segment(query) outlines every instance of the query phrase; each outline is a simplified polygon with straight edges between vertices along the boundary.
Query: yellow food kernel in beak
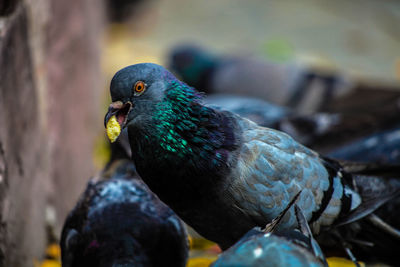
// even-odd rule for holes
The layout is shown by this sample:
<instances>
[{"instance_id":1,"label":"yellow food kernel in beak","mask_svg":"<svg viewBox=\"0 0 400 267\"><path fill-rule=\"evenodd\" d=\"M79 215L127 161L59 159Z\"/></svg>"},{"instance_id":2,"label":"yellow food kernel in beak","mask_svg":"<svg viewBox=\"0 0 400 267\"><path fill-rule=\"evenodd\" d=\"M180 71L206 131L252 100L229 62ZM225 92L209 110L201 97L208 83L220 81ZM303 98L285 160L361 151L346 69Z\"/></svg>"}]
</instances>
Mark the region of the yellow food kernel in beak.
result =
<instances>
[{"instance_id":1,"label":"yellow food kernel in beak","mask_svg":"<svg viewBox=\"0 0 400 267\"><path fill-rule=\"evenodd\" d=\"M115 142L120 134L121 130L121 128L117 120L115 115L113 115L109 120L106 125L107 136L112 143Z\"/></svg>"}]
</instances>

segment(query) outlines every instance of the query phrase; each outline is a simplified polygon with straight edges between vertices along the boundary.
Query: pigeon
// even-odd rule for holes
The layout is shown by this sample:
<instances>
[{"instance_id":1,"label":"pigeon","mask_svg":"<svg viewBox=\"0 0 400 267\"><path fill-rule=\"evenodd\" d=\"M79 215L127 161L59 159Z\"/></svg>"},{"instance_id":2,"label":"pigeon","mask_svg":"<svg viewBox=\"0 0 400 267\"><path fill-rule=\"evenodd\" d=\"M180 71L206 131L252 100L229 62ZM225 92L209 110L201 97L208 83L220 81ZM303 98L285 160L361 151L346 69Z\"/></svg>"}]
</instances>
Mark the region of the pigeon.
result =
<instances>
[{"instance_id":1,"label":"pigeon","mask_svg":"<svg viewBox=\"0 0 400 267\"><path fill-rule=\"evenodd\" d=\"M270 103L266 101L254 98L248 97L242 97L233 95L219 94L212 94L204 98L204 103L216 109L226 110L237 114L243 117L253 121L258 124L262 126L268 127L272 127L279 124L279 122L289 117L293 114L293 111L288 108Z\"/></svg>"},{"instance_id":2,"label":"pigeon","mask_svg":"<svg viewBox=\"0 0 400 267\"><path fill-rule=\"evenodd\" d=\"M372 109L368 111L356 113L335 113L319 112L307 115L299 115L292 109L270 103L260 99L223 94L212 94L204 98L204 103L216 109L230 111L250 120L261 126L267 127L279 130L288 134L297 141L321 153L335 157L335 150L344 151L337 157L341 159L358 160L355 156L351 157L346 155L355 153L365 151L367 142L362 145L358 144L362 138L366 138L381 134L386 130L391 133L393 128L397 129L400 119L400 106L395 101L390 105ZM382 147L378 148L374 147L370 147L369 152L369 158L359 159L373 162L376 157L389 159L381 163L400 163L393 161L397 156L394 137L395 133L390 135L386 142L387 148ZM385 152L391 153L391 156L383 156ZM359 148L364 147L362 151Z\"/></svg>"},{"instance_id":3,"label":"pigeon","mask_svg":"<svg viewBox=\"0 0 400 267\"><path fill-rule=\"evenodd\" d=\"M110 89L112 102L105 117L105 124L108 130L110 121L115 121L121 129L127 128L134 163L140 176L153 192L176 212L178 216L203 236L217 243L225 250L231 246L253 227L262 227L275 218L298 192L302 192L297 202L315 235L336 229L343 242L347 240L342 232L361 220L370 218L376 209L400 196L400 181L395 177L380 178L380 169L370 170L364 165L346 169L346 165L325 157L299 143L283 132L259 126L255 123L228 111L222 111L203 105L203 95L177 78L163 67L152 63L141 63L124 68L116 73L111 82ZM293 229L297 227L295 212L290 208L278 228Z\"/></svg>"},{"instance_id":4,"label":"pigeon","mask_svg":"<svg viewBox=\"0 0 400 267\"><path fill-rule=\"evenodd\" d=\"M113 23L126 23L136 15L141 14L138 12L142 11L143 7L142 6L144 1L140 0L106 0L105 3L106 10L107 16L110 22Z\"/></svg>"},{"instance_id":5,"label":"pigeon","mask_svg":"<svg viewBox=\"0 0 400 267\"><path fill-rule=\"evenodd\" d=\"M63 227L60 244L62 253L62 266L67 267L89 266L108 267L143 266L186 266L188 254L188 242L185 228L178 216L155 195L147 187L137 174L133 163L123 157L125 153L121 144L114 145L113 152L114 156L106 169L101 173L100 177L90 180L84 192L75 207L68 216ZM114 151L119 151L118 156Z\"/></svg>"},{"instance_id":6,"label":"pigeon","mask_svg":"<svg viewBox=\"0 0 400 267\"><path fill-rule=\"evenodd\" d=\"M314 69L298 63L281 63L271 62L253 57L236 55L218 56L213 54L198 46L187 44L173 48L169 57L169 64L172 70L178 74L185 82L199 90L209 93L243 95L262 99L280 105L284 105L303 112L310 112L324 109L333 99L347 94L353 87L353 83L350 77L342 74Z\"/></svg>"},{"instance_id":7,"label":"pigeon","mask_svg":"<svg viewBox=\"0 0 400 267\"><path fill-rule=\"evenodd\" d=\"M389 130L379 132L357 140L351 143L338 148L328 154L328 156L339 159L351 161L374 162L385 164L400 164L400 128L399 126Z\"/></svg>"},{"instance_id":8,"label":"pigeon","mask_svg":"<svg viewBox=\"0 0 400 267\"><path fill-rule=\"evenodd\" d=\"M400 105L394 103L378 108L372 108L368 111L354 113L340 112L332 113L322 112L306 115L301 115L291 112L287 116L283 116L272 124L267 126L284 132L288 134L297 141L321 153L335 157L335 155L330 153L338 149L344 149L351 146L363 138L366 138L397 128L400 122ZM371 150L371 153L376 152Z\"/></svg>"},{"instance_id":9,"label":"pigeon","mask_svg":"<svg viewBox=\"0 0 400 267\"><path fill-rule=\"evenodd\" d=\"M270 223L262 230L258 226L248 232L233 246L221 254L217 260L210 267L239 266L247 267L264 266L309 266L328 267L327 262L319 246L315 240L308 225L303 213L297 205L295 205L296 216L298 225L298 229L288 230L281 232L276 231L276 228L289 208L294 204L296 199L300 195L300 191L295 198L289 204L281 214Z\"/></svg>"}]
</instances>

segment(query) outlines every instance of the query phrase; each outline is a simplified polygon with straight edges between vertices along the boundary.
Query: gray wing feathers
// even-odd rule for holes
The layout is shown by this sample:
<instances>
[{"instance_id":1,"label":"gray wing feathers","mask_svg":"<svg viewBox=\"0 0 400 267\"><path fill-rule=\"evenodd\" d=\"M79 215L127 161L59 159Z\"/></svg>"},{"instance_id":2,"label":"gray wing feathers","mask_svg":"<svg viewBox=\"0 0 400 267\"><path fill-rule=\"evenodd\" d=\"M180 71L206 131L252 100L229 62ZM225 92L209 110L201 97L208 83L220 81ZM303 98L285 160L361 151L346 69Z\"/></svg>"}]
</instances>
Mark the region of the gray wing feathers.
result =
<instances>
[{"instance_id":1,"label":"gray wing feathers","mask_svg":"<svg viewBox=\"0 0 400 267\"><path fill-rule=\"evenodd\" d=\"M253 122L240 118L239 124L243 131L243 144L240 149L238 163L230 177L231 184L230 189L232 198L235 199L236 205L252 216L254 220L261 224L265 224L277 216L288 204L293 197L301 190L303 191L298 201L298 205L304 211L307 221L311 218L313 211L317 210L322 200L324 191L329 187L329 175L317 154L298 143L285 133L258 126ZM292 208L283 219L282 228L291 228L296 226L296 219Z\"/></svg>"}]
</instances>

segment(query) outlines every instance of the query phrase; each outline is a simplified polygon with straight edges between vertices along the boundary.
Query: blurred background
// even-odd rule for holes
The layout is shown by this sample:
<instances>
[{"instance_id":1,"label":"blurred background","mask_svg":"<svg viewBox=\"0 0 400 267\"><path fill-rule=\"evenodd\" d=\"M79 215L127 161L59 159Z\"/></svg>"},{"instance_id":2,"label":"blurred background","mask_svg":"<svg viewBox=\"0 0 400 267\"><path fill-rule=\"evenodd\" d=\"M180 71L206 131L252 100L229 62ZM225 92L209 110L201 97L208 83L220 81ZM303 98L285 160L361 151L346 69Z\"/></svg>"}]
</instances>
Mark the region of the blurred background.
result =
<instances>
[{"instance_id":1,"label":"blurred background","mask_svg":"<svg viewBox=\"0 0 400 267\"><path fill-rule=\"evenodd\" d=\"M72 208L88 179L102 169L110 156L103 124L103 117L110 101L108 87L114 73L125 66L141 62L154 62L168 67L172 65L172 50L181 45L194 45L217 57L240 58L270 66L293 66L293 73L320 75L338 80L338 98L311 109L307 101L294 107L300 113L308 114L320 110L353 112L353 106L368 108L367 103L381 99L380 105L385 105L400 94L400 2L388 0L321 1L314 0L294 1L245 1L235 0L205 1L183 0L105 0L101 1L59 0L0 0L0 259L0 266L30 266L44 259L47 245L57 241L66 214ZM284 105L292 103L277 97L279 90L262 100ZM205 245L213 259L218 251L216 247ZM248 96L246 90L234 93ZM49 253L57 257L57 253L50 249ZM284 70L282 80L287 81ZM318 88L325 85L313 85Z\"/></svg>"}]
</instances>

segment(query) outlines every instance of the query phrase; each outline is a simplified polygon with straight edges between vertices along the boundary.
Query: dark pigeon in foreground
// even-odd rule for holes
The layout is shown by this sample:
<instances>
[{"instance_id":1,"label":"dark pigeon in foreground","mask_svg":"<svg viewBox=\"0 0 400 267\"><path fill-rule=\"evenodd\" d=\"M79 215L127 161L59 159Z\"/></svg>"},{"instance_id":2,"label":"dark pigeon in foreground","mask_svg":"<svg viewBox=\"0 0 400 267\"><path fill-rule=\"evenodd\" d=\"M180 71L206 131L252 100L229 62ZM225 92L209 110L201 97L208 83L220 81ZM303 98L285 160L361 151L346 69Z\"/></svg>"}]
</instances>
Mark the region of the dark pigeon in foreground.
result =
<instances>
[{"instance_id":1,"label":"dark pigeon in foreground","mask_svg":"<svg viewBox=\"0 0 400 267\"><path fill-rule=\"evenodd\" d=\"M127 127L133 160L140 175L149 187L185 221L206 238L216 242L224 249L231 246L253 227L262 227L275 218L298 192L302 191L297 204L303 212L314 234L336 232L341 238L340 246L345 242L352 244L353 249L367 244L356 240L357 231L352 231L359 221L372 219L376 209L400 196L400 181L394 178L379 178L383 175L377 167L372 171L365 165L358 165L357 169L346 171L346 164L322 157L314 151L298 143L285 133L260 126L231 112L214 109L203 104L201 94L177 79L163 67L149 62L125 67L115 75L111 83L111 96L113 101L105 118L106 125L112 117L122 128ZM278 227L282 229L294 229L297 224L294 212L291 208ZM375 232L388 230L379 223ZM389 173L397 178L399 173ZM328 238L330 242L338 239Z\"/></svg>"},{"instance_id":2,"label":"dark pigeon in foreground","mask_svg":"<svg viewBox=\"0 0 400 267\"><path fill-rule=\"evenodd\" d=\"M91 180L76 206L70 213L65 222L63 229L60 243L62 254L62 266L67 267L115 267L138 266L185 266L188 255L188 242L185 228L174 212L163 203L154 195L137 175L133 162L123 159L124 151L114 146L114 159L103 173L100 178ZM115 149L119 151L119 155L115 155Z\"/></svg>"}]
</instances>

